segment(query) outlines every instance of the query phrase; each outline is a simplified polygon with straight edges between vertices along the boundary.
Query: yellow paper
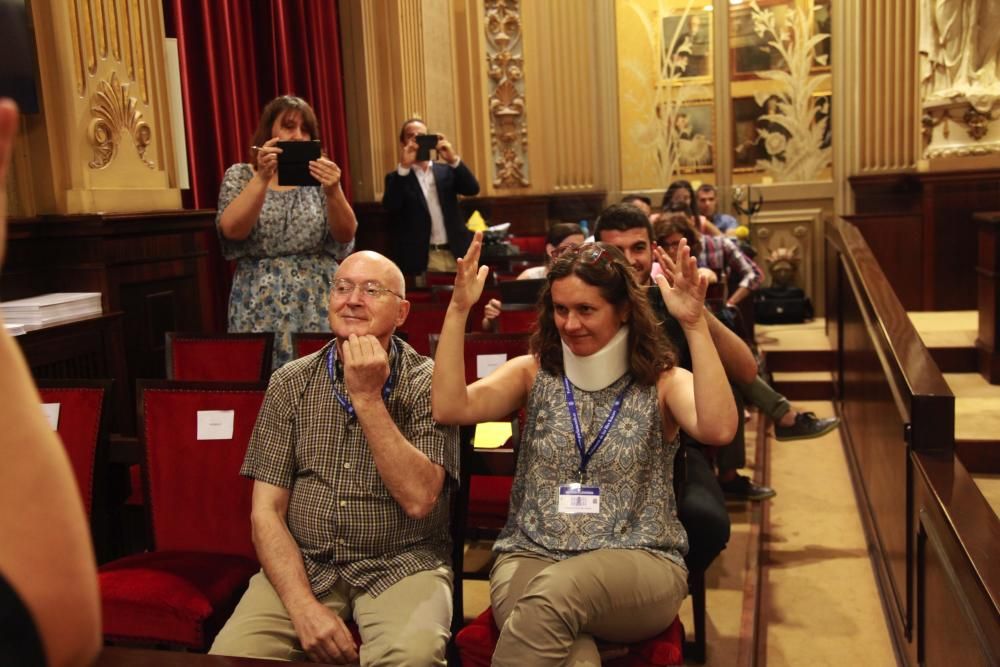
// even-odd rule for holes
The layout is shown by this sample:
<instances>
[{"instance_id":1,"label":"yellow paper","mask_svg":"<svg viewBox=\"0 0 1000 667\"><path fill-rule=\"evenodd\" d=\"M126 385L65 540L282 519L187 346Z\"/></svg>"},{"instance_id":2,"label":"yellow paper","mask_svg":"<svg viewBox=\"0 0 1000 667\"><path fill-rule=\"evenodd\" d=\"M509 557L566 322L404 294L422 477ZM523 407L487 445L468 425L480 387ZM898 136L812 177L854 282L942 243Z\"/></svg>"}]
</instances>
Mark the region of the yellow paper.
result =
<instances>
[{"instance_id":1,"label":"yellow paper","mask_svg":"<svg viewBox=\"0 0 1000 667\"><path fill-rule=\"evenodd\" d=\"M478 210L475 210L468 220L466 224L467 229L474 232L479 231L484 231L487 229L487 225Z\"/></svg>"},{"instance_id":2,"label":"yellow paper","mask_svg":"<svg viewBox=\"0 0 1000 667\"><path fill-rule=\"evenodd\" d=\"M503 422L489 422L477 424L473 440L473 444L475 448L498 448L505 444L512 435L512 426L510 421Z\"/></svg>"}]
</instances>

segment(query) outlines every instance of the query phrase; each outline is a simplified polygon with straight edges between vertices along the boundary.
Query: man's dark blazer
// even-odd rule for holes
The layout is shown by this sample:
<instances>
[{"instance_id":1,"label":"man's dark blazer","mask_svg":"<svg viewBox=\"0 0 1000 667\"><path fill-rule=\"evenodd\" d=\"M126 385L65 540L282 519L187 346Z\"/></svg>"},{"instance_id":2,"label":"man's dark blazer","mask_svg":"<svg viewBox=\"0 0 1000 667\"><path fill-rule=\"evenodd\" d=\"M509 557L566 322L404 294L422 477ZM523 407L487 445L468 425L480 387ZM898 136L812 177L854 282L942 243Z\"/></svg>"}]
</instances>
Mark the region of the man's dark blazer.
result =
<instances>
[{"instance_id":1,"label":"man's dark blazer","mask_svg":"<svg viewBox=\"0 0 1000 667\"><path fill-rule=\"evenodd\" d=\"M431 219L427 204L414 169L419 168L415 164L407 176L400 176L396 169L386 174L383 201L383 207L390 213L390 228L394 259L404 274L422 274L427 267L431 228ZM457 195L473 196L479 193L480 187L475 177L462 161L455 169L445 163L433 162L432 166L446 230L449 248L456 258L464 256L471 242L472 234L465 228L459 208Z\"/></svg>"}]
</instances>

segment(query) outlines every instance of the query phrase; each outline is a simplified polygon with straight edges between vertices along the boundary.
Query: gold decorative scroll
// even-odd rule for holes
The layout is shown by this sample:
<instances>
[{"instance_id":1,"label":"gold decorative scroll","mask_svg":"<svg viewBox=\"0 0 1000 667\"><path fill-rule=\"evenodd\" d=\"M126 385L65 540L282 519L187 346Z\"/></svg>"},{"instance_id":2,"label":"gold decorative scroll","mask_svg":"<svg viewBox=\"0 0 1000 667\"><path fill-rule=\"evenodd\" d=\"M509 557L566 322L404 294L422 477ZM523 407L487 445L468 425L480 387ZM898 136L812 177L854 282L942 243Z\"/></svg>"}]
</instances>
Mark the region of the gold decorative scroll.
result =
<instances>
[{"instance_id":1,"label":"gold decorative scroll","mask_svg":"<svg viewBox=\"0 0 1000 667\"><path fill-rule=\"evenodd\" d=\"M114 158L118 150L118 144L123 132L127 132L131 138L143 163L150 168L154 168L155 164L145 158L145 152L150 142L152 133L141 112L137 108L138 100L128 95L128 85L120 83L116 73L112 72L111 81L101 81L92 99L91 113L94 117L89 124L87 136L94 150L94 158L88 163L92 169L101 169L107 167Z\"/></svg>"},{"instance_id":2,"label":"gold decorative scroll","mask_svg":"<svg viewBox=\"0 0 1000 667\"><path fill-rule=\"evenodd\" d=\"M526 151L527 147L527 126L525 115L521 21L518 0L485 0L488 74L492 91L489 98L491 121L491 140L495 171L494 186L500 188L526 187L530 185L527 175Z\"/></svg>"}]
</instances>

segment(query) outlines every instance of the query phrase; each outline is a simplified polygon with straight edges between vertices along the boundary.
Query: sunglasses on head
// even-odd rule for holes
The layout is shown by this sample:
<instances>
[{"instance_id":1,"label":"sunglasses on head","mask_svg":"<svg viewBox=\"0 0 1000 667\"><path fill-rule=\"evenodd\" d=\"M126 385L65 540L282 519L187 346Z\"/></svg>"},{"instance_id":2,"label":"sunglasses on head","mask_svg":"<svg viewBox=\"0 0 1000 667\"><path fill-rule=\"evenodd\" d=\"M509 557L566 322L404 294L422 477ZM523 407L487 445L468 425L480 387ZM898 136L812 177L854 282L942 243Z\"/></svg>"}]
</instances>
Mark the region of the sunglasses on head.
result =
<instances>
[{"instance_id":1,"label":"sunglasses on head","mask_svg":"<svg viewBox=\"0 0 1000 667\"><path fill-rule=\"evenodd\" d=\"M582 244L571 244L558 248L553 251L553 258L558 260L577 261L583 264L591 265L595 264L608 265L612 263L612 259L605 248L596 243L584 243Z\"/></svg>"}]
</instances>

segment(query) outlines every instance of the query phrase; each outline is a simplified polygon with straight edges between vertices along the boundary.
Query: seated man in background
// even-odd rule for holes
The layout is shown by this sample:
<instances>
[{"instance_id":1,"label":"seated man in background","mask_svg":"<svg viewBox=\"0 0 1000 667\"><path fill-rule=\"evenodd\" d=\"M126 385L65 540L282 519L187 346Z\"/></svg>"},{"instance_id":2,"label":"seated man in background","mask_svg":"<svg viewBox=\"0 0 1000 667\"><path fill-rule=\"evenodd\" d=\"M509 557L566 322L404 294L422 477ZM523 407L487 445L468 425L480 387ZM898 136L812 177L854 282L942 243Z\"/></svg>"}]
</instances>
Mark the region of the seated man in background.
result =
<instances>
[{"instance_id":1,"label":"seated man in background","mask_svg":"<svg viewBox=\"0 0 1000 667\"><path fill-rule=\"evenodd\" d=\"M708 270L711 275L710 282L729 279L738 280L737 287L727 298L725 305L729 308L735 307L760 287L763 275L759 267L741 251L734 240L725 236L714 236L702 235L694 228L692 218L685 212L679 211L664 214L654 225L654 235L659 246L665 249L672 259L681 238L685 238L691 250L691 254L697 258L699 268Z\"/></svg>"},{"instance_id":2,"label":"seated man in background","mask_svg":"<svg viewBox=\"0 0 1000 667\"><path fill-rule=\"evenodd\" d=\"M819 419L812 413L793 410L785 397L773 390L757 373L756 363L747 344L714 317L708 317L709 328L727 374L749 403L756 405L774 421L777 440L812 438L825 434L837 426L839 419L835 417ZM618 204L610 207L601 214L596 226L596 240L614 245L623 251L635 271L649 284L653 263L654 230L648 219L636 207L626 204ZM743 441L738 437L733 444L720 449L716 459L720 484L727 497L737 500L761 500L775 496L774 490L754 483L749 477L737 474L738 469L744 465ZM684 362L683 340L678 341L678 333L671 330L675 325L656 302L656 290L650 292L654 306L664 319L668 335L678 348L682 367Z\"/></svg>"},{"instance_id":3,"label":"seated man in background","mask_svg":"<svg viewBox=\"0 0 1000 667\"><path fill-rule=\"evenodd\" d=\"M702 216L707 217L721 232L727 232L739 226L738 221L732 216L718 211L717 191L714 185L706 184L700 186L697 191L697 212Z\"/></svg>"},{"instance_id":4,"label":"seated man in background","mask_svg":"<svg viewBox=\"0 0 1000 667\"><path fill-rule=\"evenodd\" d=\"M637 194L629 194L622 198L621 203L626 204L630 204L638 208L648 217L652 216L652 201L649 197Z\"/></svg>"},{"instance_id":5,"label":"seated man in background","mask_svg":"<svg viewBox=\"0 0 1000 667\"><path fill-rule=\"evenodd\" d=\"M95 559L81 498L64 448L39 407L41 401L19 346L7 332L0 317L0 417L4 426L0 442L0 585L0 663L5 665L62 667L91 665L101 646L100 609ZM6 183L18 121L17 106L9 99L0 99L0 266L4 256L7 223L6 208Z\"/></svg>"},{"instance_id":6,"label":"seated man in background","mask_svg":"<svg viewBox=\"0 0 1000 667\"><path fill-rule=\"evenodd\" d=\"M211 653L341 664L359 662L363 665L444 665L452 612L449 522L449 498L459 480L457 429L436 424L431 417L430 387L433 363L392 334L409 313L402 273L390 260L369 250L348 256L335 274L328 312L335 340L317 352L292 362L274 372L240 473L254 479L252 522L254 543L264 571L252 577L247 592L212 647ZM344 622L352 618L363 640L360 652Z\"/></svg>"},{"instance_id":7,"label":"seated man in background","mask_svg":"<svg viewBox=\"0 0 1000 667\"><path fill-rule=\"evenodd\" d=\"M689 536L689 551L684 559L692 570L705 569L725 547L730 535L730 522L721 488L708 461L701 451L687 443L682 434L682 441L685 445L686 472L684 486L678 497L678 515ZM647 286L649 300L657 317L663 324L667 337L676 349L678 366L691 371L691 361L685 336L678 322L669 315L651 275L653 263L653 231L648 218L638 207L625 203L610 206L600 214L595 227L595 240L618 248L626 257L640 284ZM750 381L757 373L756 362L747 345L706 310L709 332L727 376L732 383ZM720 454L740 447L732 443L718 449ZM734 443L742 443L742 419Z\"/></svg>"}]
</instances>

